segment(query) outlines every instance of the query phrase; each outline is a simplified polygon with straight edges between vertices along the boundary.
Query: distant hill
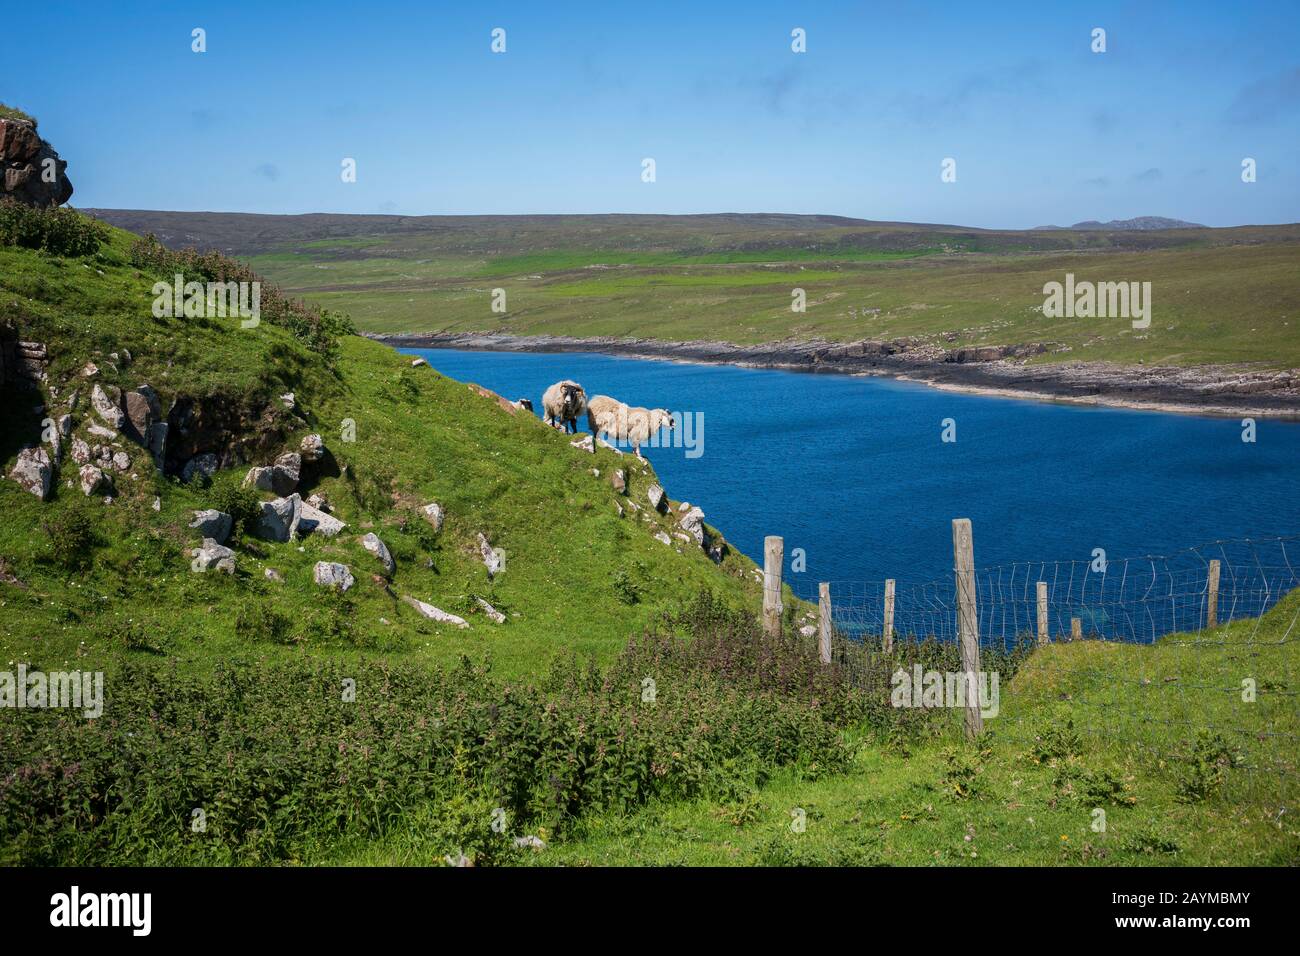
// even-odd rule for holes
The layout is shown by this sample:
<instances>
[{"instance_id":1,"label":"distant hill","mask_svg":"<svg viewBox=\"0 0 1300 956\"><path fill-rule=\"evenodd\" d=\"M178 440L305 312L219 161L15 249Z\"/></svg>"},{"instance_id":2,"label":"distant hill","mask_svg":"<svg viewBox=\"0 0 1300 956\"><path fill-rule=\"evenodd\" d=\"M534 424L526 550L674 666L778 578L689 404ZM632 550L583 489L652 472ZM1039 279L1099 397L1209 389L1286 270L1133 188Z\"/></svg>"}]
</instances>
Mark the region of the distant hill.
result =
<instances>
[{"instance_id":1,"label":"distant hill","mask_svg":"<svg viewBox=\"0 0 1300 956\"><path fill-rule=\"evenodd\" d=\"M1114 220L1104 223L1094 220L1082 221L1066 227L1052 225L1036 227L1034 231L1095 230L1122 231L1150 231L1174 229L1200 229L1209 228L1201 224L1170 218L1150 216L1145 216L1122 220Z\"/></svg>"}]
</instances>

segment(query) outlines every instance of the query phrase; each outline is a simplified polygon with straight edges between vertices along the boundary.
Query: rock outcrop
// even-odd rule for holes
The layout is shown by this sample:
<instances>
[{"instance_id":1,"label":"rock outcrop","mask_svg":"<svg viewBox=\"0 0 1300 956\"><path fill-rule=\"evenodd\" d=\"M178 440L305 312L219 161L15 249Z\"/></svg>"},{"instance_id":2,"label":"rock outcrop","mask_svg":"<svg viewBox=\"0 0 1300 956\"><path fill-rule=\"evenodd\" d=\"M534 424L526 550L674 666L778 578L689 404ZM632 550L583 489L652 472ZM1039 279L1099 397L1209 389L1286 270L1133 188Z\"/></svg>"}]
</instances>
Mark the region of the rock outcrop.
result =
<instances>
[{"instance_id":1,"label":"rock outcrop","mask_svg":"<svg viewBox=\"0 0 1300 956\"><path fill-rule=\"evenodd\" d=\"M66 174L67 164L49 144L38 135L35 121L15 118L0 118L0 197L9 197L28 205L42 207L59 206L71 199L74 189Z\"/></svg>"},{"instance_id":2,"label":"rock outcrop","mask_svg":"<svg viewBox=\"0 0 1300 956\"><path fill-rule=\"evenodd\" d=\"M19 453L16 461L10 472L10 477L27 491L35 495L43 501L49 497L53 474L50 456L44 448L24 448Z\"/></svg>"}]
</instances>

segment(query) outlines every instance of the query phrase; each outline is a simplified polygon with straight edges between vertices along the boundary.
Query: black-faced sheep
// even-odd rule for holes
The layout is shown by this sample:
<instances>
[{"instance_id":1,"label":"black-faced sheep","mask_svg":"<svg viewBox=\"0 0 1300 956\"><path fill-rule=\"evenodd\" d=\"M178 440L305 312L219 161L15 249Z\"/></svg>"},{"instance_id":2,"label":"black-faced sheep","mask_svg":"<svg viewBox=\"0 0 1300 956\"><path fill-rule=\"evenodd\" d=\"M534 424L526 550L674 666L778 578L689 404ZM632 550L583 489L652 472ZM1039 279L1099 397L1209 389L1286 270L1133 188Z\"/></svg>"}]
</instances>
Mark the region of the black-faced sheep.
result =
<instances>
[{"instance_id":1,"label":"black-faced sheep","mask_svg":"<svg viewBox=\"0 0 1300 956\"><path fill-rule=\"evenodd\" d=\"M645 443L662 428L666 427L671 430L675 425L671 412L665 409L650 409L628 406L607 396L594 396L588 403L588 428L596 438L605 435L617 442L630 442L637 457L641 459L640 446Z\"/></svg>"},{"instance_id":2,"label":"black-faced sheep","mask_svg":"<svg viewBox=\"0 0 1300 956\"><path fill-rule=\"evenodd\" d=\"M577 418L587 410L586 394L581 385L569 380L563 380L548 387L543 396L543 420L550 424L562 427L566 432L577 433Z\"/></svg>"}]
</instances>

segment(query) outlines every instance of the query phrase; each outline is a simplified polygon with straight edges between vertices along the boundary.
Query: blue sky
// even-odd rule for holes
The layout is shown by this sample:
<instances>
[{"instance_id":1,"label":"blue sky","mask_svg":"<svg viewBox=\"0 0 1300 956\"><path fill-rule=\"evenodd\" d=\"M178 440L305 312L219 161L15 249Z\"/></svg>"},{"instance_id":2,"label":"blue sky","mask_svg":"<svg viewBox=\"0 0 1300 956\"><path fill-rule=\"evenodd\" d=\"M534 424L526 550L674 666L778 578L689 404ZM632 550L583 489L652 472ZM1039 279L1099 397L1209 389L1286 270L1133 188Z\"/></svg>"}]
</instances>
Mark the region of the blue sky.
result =
<instances>
[{"instance_id":1,"label":"blue sky","mask_svg":"<svg viewBox=\"0 0 1300 956\"><path fill-rule=\"evenodd\" d=\"M7 6L0 42L0 100L37 114L43 133L69 162L77 206L195 210L431 214L793 212L1009 228L1158 214L1218 225L1300 221L1300 3L1289 2L973 3L542 3L498 4L287 2L42 2ZM1090 52L1093 27L1107 30L1107 52ZM190 51L194 27L207 30L207 53ZM1245 156L1257 160L1258 182L1240 181ZM491 53L491 30L506 29L506 53ZM807 53L792 53L790 31L807 31ZM357 182L340 181L345 156L357 160ZM941 183L940 163L955 158L957 182ZM640 180L644 157L656 159L656 183Z\"/></svg>"}]
</instances>

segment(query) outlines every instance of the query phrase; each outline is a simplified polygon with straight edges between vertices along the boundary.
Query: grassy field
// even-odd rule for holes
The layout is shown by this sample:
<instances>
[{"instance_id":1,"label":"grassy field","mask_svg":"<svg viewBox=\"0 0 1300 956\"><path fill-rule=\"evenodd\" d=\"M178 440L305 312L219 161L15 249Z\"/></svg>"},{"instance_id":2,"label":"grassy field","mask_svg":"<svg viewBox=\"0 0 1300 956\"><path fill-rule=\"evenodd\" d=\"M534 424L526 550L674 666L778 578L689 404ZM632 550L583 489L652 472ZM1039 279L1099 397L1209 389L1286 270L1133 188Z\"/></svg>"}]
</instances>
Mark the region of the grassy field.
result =
<instances>
[{"instance_id":1,"label":"grassy field","mask_svg":"<svg viewBox=\"0 0 1300 956\"><path fill-rule=\"evenodd\" d=\"M846 772L812 779L798 769L782 769L763 785L722 800L659 801L635 813L592 814L572 834L522 861L548 865L782 866L931 865L1243 865L1300 865L1300 826L1290 813L1300 761L1300 718L1293 703L1300 658L1293 635L1300 612L1300 593L1293 593L1258 624L1250 619L1197 635L1172 635L1152 646L1116 645L1096 641L1056 644L1034 652L1003 691L1002 710L977 746L963 742L957 719L936 722L925 736L904 742L862 727L850 734L855 757ZM428 863L441 849L422 837L419 813L382 841L323 852L320 861L367 865ZM1263 689L1254 702L1244 702L1239 690L1243 675L1254 675ZM791 826L803 810L804 830Z\"/></svg>"},{"instance_id":2,"label":"grassy field","mask_svg":"<svg viewBox=\"0 0 1300 956\"><path fill-rule=\"evenodd\" d=\"M298 296L351 313L362 331L400 333L495 331L517 334L724 340L744 344L790 339L914 339L944 347L1044 343L1051 347L1034 362L1078 360L1155 364L1249 363L1278 368L1300 367L1300 227L1294 225L1143 232L1059 231L1011 232L796 216L604 217L292 217L122 212L103 213L140 231L155 228L167 242L211 244L243 256ZM1079 280L1152 283L1152 327L1136 332L1127 318L1043 318L1043 285L1071 273ZM806 290L806 312L790 311L794 288ZM505 289L507 312L492 312L492 290Z\"/></svg>"}]
</instances>

